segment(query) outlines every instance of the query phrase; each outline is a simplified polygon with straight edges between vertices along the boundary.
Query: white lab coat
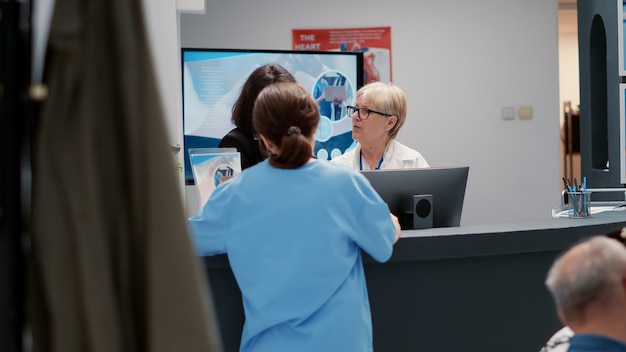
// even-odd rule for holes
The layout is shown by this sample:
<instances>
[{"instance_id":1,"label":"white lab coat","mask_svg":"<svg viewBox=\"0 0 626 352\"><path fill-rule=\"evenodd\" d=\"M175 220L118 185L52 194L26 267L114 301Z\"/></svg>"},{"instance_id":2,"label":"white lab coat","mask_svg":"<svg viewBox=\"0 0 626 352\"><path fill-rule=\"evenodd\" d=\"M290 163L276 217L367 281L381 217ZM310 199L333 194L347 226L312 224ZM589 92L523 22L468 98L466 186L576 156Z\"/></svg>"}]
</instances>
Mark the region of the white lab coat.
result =
<instances>
[{"instance_id":1,"label":"white lab coat","mask_svg":"<svg viewBox=\"0 0 626 352\"><path fill-rule=\"evenodd\" d=\"M427 161L419 152L404 145L393 138L388 144L384 154L380 169L396 169L419 168L426 168L430 167ZM356 147L339 156L332 159L332 161L348 165L357 170L361 169L360 157L361 145L357 143ZM370 170L369 165L365 162L362 163L363 170Z\"/></svg>"}]
</instances>

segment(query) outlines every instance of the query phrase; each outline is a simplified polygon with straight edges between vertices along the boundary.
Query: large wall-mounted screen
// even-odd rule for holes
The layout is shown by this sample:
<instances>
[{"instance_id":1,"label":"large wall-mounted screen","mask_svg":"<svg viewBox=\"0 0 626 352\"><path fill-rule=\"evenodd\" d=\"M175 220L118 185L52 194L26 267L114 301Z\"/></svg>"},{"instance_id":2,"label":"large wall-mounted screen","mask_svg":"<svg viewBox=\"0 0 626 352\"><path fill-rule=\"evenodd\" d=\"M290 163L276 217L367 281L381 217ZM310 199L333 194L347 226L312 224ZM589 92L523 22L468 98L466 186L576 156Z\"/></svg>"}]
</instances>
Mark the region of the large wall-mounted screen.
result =
<instances>
[{"instance_id":1,"label":"large wall-mounted screen","mask_svg":"<svg viewBox=\"0 0 626 352\"><path fill-rule=\"evenodd\" d=\"M334 101L321 100L319 104L321 117L316 136L315 155L321 159L329 159L344 152L353 145L351 131L352 123L345 106L354 105L356 91L363 85L363 54L359 52L321 52L269 50L214 49L182 48L183 123L185 178L187 184L193 184L193 177L189 163L188 148L216 148L223 136L233 128L231 120L232 107L240 93L243 84L253 70L264 64L276 63L286 68L304 88L308 90L317 100L325 89L327 95L334 94L341 98Z\"/></svg>"}]
</instances>

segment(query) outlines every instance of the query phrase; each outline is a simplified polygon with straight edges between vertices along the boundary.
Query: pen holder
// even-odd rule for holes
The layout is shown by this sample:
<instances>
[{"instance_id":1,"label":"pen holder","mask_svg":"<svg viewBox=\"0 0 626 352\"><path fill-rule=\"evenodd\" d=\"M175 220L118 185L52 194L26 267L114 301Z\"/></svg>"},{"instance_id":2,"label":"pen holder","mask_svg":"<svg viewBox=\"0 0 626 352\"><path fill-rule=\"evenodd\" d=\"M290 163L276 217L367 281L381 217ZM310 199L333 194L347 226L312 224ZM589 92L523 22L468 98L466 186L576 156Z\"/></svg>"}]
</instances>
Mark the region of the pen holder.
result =
<instances>
[{"instance_id":1,"label":"pen holder","mask_svg":"<svg viewBox=\"0 0 626 352\"><path fill-rule=\"evenodd\" d=\"M580 218L589 217L590 215L589 208L590 210L590 205L591 191L580 191L578 192L567 192L568 198L568 214L570 218Z\"/></svg>"}]
</instances>

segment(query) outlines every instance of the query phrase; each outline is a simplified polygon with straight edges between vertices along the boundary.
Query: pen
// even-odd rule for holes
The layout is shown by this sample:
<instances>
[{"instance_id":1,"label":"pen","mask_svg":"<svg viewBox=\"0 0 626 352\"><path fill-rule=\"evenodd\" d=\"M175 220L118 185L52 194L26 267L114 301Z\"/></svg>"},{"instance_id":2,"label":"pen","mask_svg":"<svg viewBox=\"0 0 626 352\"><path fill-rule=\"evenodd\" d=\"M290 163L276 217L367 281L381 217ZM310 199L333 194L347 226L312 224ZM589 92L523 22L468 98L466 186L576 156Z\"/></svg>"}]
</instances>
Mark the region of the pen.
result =
<instances>
[{"instance_id":1,"label":"pen","mask_svg":"<svg viewBox=\"0 0 626 352\"><path fill-rule=\"evenodd\" d=\"M587 202L586 189L587 191L586 182L586 176L583 176L582 184L583 196L583 209L585 209L589 214L589 210L587 209L587 205L586 200Z\"/></svg>"},{"instance_id":2,"label":"pen","mask_svg":"<svg viewBox=\"0 0 626 352\"><path fill-rule=\"evenodd\" d=\"M569 181L570 180L563 177L563 181L568 192L572 192L573 190Z\"/></svg>"}]
</instances>

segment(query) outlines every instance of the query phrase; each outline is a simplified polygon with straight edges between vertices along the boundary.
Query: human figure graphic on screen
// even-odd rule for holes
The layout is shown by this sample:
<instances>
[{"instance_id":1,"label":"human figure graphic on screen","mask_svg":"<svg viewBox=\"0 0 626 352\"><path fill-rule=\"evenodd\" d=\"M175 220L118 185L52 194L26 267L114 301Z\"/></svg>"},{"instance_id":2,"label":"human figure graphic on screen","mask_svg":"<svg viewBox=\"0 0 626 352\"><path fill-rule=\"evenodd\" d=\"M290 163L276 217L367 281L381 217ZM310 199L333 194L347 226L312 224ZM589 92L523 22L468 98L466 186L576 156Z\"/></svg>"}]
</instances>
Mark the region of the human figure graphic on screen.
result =
<instances>
[{"instance_id":1,"label":"human figure graphic on screen","mask_svg":"<svg viewBox=\"0 0 626 352\"><path fill-rule=\"evenodd\" d=\"M241 157L241 168L243 170L265 159L267 155L265 148L261 145L253 126L252 119L253 109L256 98L262 89L271 84L278 82L295 82L295 78L283 67L277 64L267 64L257 68L251 73L242 87L240 94L233 107L231 121L236 127L223 137L219 143L218 147L222 148L231 147L237 148Z\"/></svg>"},{"instance_id":2,"label":"human figure graphic on screen","mask_svg":"<svg viewBox=\"0 0 626 352\"><path fill-rule=\"evenodd\" d=\"M340 120L343 116L343 108L344 101L347 97L346 78L342 73L330 71L324 74L317 80L313 90L313 95L316 99L321 115L327 117L332 121Z\"/></svg>"},{"instance_id":3,"label":"human figure graphic on screen","mask_svg":"<svg viewBox=\"0 0 626 352\"><path fill-rule=\"evenodd\" d=\"M394 139L406 120L407 108L406 97L402 89L392 83L370 82L357 91L355 106L348 106L348 114L352 116L352 138L358 142L355 147L332 159L332 161L346 164L358 170L398 169L405 168L424 168L430 166L421 153L402 144Z\"/></svg>"},{"instance_id":4,"label":"human figure graphic on screen","mask_svg":"<svg viewBox=\"0 0 626 352\"><path fill-rule=\"evenodd\" d=\"M207 256L226 253L242 295L245 316L240 351L288 351L309 352L332 351L373 351L372 324L366 283L361 255L362 250L379 262L387 261L400 234L398 219L390 213L388 207L360 172L344 166L313 158L314 138L320 117L317 104L309 92L297 83L276 83L265 88L257 98L254 110L254 127L271 154L267 159L217 187L204 207L189 222L196 248L200 255Z\"/></svg>"}]
</instances>

